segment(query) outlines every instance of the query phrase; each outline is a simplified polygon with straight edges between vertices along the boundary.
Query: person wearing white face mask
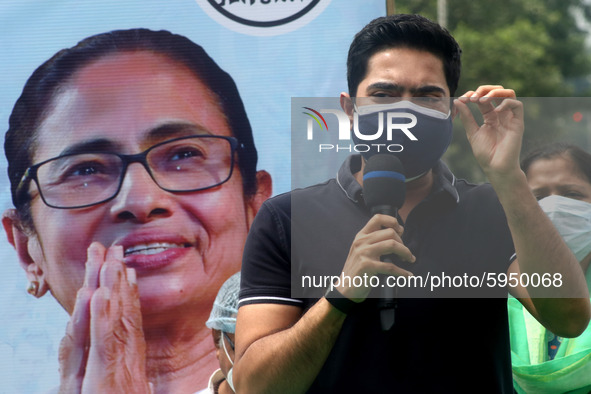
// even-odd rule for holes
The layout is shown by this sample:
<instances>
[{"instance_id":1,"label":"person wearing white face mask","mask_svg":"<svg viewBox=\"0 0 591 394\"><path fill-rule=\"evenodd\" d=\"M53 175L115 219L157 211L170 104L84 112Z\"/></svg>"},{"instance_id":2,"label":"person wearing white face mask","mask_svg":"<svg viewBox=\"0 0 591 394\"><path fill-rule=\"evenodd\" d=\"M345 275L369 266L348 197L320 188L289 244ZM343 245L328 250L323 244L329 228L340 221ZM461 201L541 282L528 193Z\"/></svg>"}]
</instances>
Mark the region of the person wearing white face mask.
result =
<instances>
[{"instance_id":1,"label":"person wearing white face mask","mask_svg":"<svg viewBox=\"0 0 591 394\"><path fill-rule=\"evenodd\" d=\"M566 144L554 144L541 147L527 156L522 162L522 168L528 178L528 183L542 208L581 264L588 286L591 291L591 270L588 265L591 260L591 155L575 146ZM519 393L588 393L591 389L591 327L587 328L581 335L575 338L562 338L543 328L521 305L515 298L510 298L508 307L510 323L513 373L515 390Z\"/></svg>"}]
</instances>

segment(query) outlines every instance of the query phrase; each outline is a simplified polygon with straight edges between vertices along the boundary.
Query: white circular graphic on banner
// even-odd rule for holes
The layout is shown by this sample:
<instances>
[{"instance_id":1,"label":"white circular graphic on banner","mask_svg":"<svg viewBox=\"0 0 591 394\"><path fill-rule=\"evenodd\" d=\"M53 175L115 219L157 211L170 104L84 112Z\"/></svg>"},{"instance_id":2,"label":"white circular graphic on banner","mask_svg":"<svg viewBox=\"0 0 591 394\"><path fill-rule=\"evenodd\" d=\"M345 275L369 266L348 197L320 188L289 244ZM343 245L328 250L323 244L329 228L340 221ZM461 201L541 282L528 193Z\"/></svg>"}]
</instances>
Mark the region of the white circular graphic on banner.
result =
<instances>
[{"instance_id":1,"label":"white circular graphic on banner","mask_svg":"<svg viewBox=\"0 0 591 394\"><path fill-rule=\"evenodd\" d=\"M237 32L250 35L261 36L277 35L296 30L314 19L327 7L331 0L196 0L200 7L213 19L225 27Z\"/></svg>"}]
</instances>

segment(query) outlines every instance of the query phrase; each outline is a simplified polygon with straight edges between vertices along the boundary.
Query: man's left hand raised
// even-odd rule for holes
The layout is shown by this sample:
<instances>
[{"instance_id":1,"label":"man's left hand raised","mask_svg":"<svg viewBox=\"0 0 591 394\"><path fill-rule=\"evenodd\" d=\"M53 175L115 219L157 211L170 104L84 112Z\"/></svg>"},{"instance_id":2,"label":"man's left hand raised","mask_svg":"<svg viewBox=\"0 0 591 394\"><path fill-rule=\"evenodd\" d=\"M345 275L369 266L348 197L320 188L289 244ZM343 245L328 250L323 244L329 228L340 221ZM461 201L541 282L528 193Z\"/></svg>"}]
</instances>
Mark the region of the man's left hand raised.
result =
<instances>
[{"instance_id":1,"label":"man's left hand raised","mask_svg":"<svg viewBox=\"0 0 591 394\"><path fill-rule=\"evenodd\" d=\"M492 183L501 179L509 180L520 172L519 157L524 129L523 104L516 99L515 91L499 85L484 85L473 91L469 91L454 101L457 110L464 126L475 157L481 167ZM476 104L482 115L483 123L479 126L467 104L471 102Z\"/></svg>"}]
</instances>

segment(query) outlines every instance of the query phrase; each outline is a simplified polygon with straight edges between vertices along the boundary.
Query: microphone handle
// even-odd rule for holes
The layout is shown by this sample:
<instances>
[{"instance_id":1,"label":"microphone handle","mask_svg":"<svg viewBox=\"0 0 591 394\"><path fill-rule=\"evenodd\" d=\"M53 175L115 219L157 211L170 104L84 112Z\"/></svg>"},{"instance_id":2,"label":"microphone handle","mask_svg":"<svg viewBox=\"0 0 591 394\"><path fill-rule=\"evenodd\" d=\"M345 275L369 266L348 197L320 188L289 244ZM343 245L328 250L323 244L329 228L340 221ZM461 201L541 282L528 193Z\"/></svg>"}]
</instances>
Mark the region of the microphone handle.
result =
<instances>
[{"instance_id":1,"label":"microphone handle","mask_svg":"<svg viewBox=\"0 0 591 394\"><path fill-rule=\"evenodd\" d=\"M381 331L388 331L393 327L395 320L395 310L397 306L397 287L390 287L384 282L388 276L382 275L381 280L381 288L379 289L380 297L377 305L380 312ZM380 205L371 208L372 216L376 214L384 214L392 216L396 218L398 217L398 208L388 205ZM395 260L391 255L385 255L380 258L381 261L394 264Z\"/></svg>"}]
</instances>

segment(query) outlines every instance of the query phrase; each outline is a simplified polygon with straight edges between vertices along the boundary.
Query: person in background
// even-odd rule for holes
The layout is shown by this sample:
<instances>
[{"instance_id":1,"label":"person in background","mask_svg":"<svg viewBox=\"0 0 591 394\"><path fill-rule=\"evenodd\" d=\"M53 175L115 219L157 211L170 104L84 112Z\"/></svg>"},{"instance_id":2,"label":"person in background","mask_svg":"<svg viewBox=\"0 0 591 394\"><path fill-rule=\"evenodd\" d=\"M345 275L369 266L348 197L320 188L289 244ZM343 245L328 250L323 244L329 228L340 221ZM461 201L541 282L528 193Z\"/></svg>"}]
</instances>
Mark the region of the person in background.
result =
<instances>
[{"instance_id":1,"label":"person in background","mask_svg":"<svg viewBox=\"0 0 591 394\"><path fill-rule=\"evenodd\" d=\"M220 368L214 372L210 378L209 384L207 390L202 391L203 394L217 394L234 393L228 378L229 373L233 365L235 347L234 342L235 338L236 318L238 310L238 298L240 287L240 271L230 277L222 286L219 291L214 302L212 310L206 326L212 330L212 335Z\"/></svg>"},{"instance_id":2,"label":"person in background","mask_svg":"<svg viewBox=\"0 0 591 394\"><path fill-rule=\"evenodd\" d=\"M522 161L521 166L527 177L528 184L542 208L579 261L587 282L587 286L591 289L591 271L588 266L591 259L591 155L573 144L553 143L538 148L527 155ZM515 390L519 393L587 393L591 391L591 329L590 325L580 336L573 338L563 338L544 328L531 315L516 299L510 298L508 302L511 336L512 361Z\"/></svg>"},{"instance_id":3,"label":"person in background","mask_svg":"<svg viewBox=\"0 0 591 394\"><path fill-rule=\"evenodd\" d=\"M164 31L135 29L112 31L87 38L74 47L59 52L33 72L14 107L4 141L14 209L5 211L2 222L9 241L13 246L30 283L28 292L38 298L49 292L71 316L59 352L61 393L193 393L205 387L217 363L206 322L216 293L224 281L240 268L243 246L252 221L261 204L272 193L269 173L256 170L257 155L248 118L234 81L201 48L187 38Z\"/></svg>"}]
</instances>

